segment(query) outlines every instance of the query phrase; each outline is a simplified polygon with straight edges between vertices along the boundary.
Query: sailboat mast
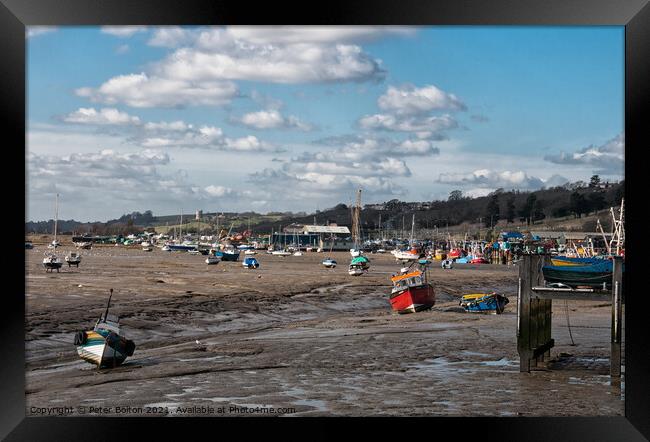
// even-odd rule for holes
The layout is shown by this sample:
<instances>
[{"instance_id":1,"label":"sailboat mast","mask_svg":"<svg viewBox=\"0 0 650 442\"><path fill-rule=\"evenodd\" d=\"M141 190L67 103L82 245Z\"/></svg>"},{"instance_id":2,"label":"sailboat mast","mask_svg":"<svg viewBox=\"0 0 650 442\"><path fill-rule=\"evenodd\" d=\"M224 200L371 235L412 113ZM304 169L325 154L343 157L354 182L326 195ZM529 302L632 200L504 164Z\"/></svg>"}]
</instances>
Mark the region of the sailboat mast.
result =
<instances>
[{"instance_id":1,"label":"sailboat mast","mask_svg":"<svg viewBox=\"0 0 650 442\"><path fill-rule=\"evenodd\" d=\"M413 238L414 230L414 222L415 214L413 214L412 219L412 227L410 239L410 246L412 247Z\"/></svg>"},{"instance_id":2,"label":"sailboat mast","mask_svg":"<svg viewBox=\"0 0 650 442\"><path fill-rule=\"evenodd\" d=\"M182 239L182 234L183 216L183 210L181 209L180 219L179 234L179 239L183 240Z\"/></svg>"},{"instance_id":3,"label":"sailboat mast","mask_svg":"<svg viewBox=\"0 0 650 442\"><path fill-rule=\"evenodd\" d=\"M57 234L58 220L58 201L59 195L57 192L56 196L55 205L55 215L54 234L54 247L56 247Z\"/></svg>"}]
</instances>

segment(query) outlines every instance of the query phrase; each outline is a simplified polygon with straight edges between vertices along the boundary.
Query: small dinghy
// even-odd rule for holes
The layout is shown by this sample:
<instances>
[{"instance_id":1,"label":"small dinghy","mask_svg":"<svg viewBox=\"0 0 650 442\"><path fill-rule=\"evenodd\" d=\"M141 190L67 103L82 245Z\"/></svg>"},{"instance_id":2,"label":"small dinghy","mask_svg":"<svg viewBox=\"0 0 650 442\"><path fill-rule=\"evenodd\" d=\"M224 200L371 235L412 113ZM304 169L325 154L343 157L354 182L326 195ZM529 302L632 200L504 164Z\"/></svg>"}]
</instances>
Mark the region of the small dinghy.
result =
<instances>
[{"instance_id":1,"label":"small dinghy","mask_svg":"<svg viewBox=\"0 0 650 442\"><path fill-rule=\"evenodd\" d=\"M348 270L349 275L354 276L359 276L364 274L367 270L362 267L361 265L357 264L351 264L349 267L349 272Z\"/></svg>"},{"instance_id":2,"label":"small dinghy","mask_svg":"<svg viewBox=\"0 0 650 442\"><path fill-rule=\"evenodd\" d=\"M205 261L207 265L213 265L217 264L221 261L221 257L217 256L215 251L214 250L210 250L210 252L207 257Z\"/></svg>"},{"instance_id":3,"label":"small dinghy","mask_svg":"<svg viewBox=\"0 0 650 442\"><path fill-rule=\"evenodd\" d=\"M247 255L255 255L258 253L254 250L252 249L248 249L244 251L244 254Z\"/></svg>"},{"instance_id":4,"label":"small dinghy","mask_svg":"<svg viewBox=\"0 0 650 442\"><path fill-rule=\"evenodd\" d=\"M99 318L92 331L78 331L75 335L74 340L74 344L80 357L89 363L97 365L98 368L108 368L115 367L122 364L126 358L133 355L135 349L135 345L133 341L127 339L120 335L119 317L108 313L113 290L114 289L110 289L110 295L105 313Z\"/></svg>"},{"instance_id":5,"label":"small dinghy","mask_svg":"<svg viewBox=\"0 0 650 442\"><path fill-rule=\"evenodd\" d=\"M75 252L70 252L69 254L65 256L65 260L68 264L69 267L73 265L74 265L78 268L81 261L81 255Z\"/></svg>"},{"instance_id":6,"label":"small dinghy","mask_svg":"<svg viewBox=\"0 0 650 442\"><path fill-rule=\"evenodd\" d=\"M493 293L486 294L473 294L463 295L459 305L469 312L479 312L501 314L504 310L505 306L509 301L507 297L499 294Z\"/></svg>"},{"instance_id":7,"label":"small dinghy","mask_svg":"<svg viewBox=\"0 0 650 442\"><path fill-rule=\"evenodd\" d=\"M323 265L327 268L332 268L336 267L337 263L334 259L330 258L326 258L326 259L322 261L322 265Z\"/></svg>"},{"instance_id":8,"label":"small dinghy","mask_svg":"<svg viewBox=\"0 0 650 442\"><path fill-rule=\"evenodd\" d=\"M252 269L257 269L260 265L257 259L250 257L246 257L242 263L242 264L245 268Z\"/></svg>"}]
</instances>

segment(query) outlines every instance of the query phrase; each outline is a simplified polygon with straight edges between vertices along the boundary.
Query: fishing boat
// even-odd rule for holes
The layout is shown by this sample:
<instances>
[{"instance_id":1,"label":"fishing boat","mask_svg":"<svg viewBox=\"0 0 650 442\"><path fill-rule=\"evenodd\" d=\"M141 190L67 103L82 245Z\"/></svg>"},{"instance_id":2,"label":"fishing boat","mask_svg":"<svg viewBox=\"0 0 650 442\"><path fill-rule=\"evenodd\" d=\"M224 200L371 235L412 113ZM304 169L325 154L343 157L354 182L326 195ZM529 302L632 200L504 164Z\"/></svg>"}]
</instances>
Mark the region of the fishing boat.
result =
<instances>
[{"instance_id":1,"label":"fishing boat","mask_svg":"<svg viewBox=\"0 0 650 442\"><path fill-rule=\"evenodd\" d=\"M240 251L233 248L228 248L221 251L216 251L216 255L220 257L222 261L238 261L239 255L240 255Z\"/></svg>"},{"instance_id":2,"label":"fishing boat","mask_svg":"<svg viewBox=\"0 0 650 442\"><path fill-rule=\"evenodd\" d=\"M594 264L581 266L565 265L558 266L554 265L547 265L542 267L543 276L547 283L562 283L571 287L584 286L597 288L606 287L611 287L612 279L613 262L609 259L602 262Z\"/></svg>"},{"instance_id":3,"label":"fishing boat","mask_svg":"<svg viewBox=\"0 0 650 442\"><path fill-rule=\"evenodd\" d=\"M115 367L122 364L126 358L133 355L135 349L135 345L133 341L127 339L120 335L119 317L108 313L113 290L111 289L106 311L97 321L93 329L89 331L78 331L75 335L74 340L74 344L80 357L84 360L92 364L96 364L98 368L106 368Z\"/></svg>"},{"instance_id":4,"label":"fishing boat","mask_svg":"<svg viewBox=\"0 0 650 442\"><path fill-rule=\"evenodd\" d=\"M500 314L504 311L505 306L509 301L506 296L494 293L481 293L477 294L471 294L463 295L459 304L468 312L480 312Z\"/></svg>"},{"instance_id":5,"label":"fishing boat","mask_svg":"<svg viewBox=\"0 0 650 442\"><path fill-rule=\"evenodd\" d=\"M252 269L257 269L260 265L256 258L248 257L246 257L242 263L242 264L245 268Z\"/></svg>"},{"instance_id":6,"label":"fishing boat","mask_svg":"<svg viewBox=\"0 0 650 442\"><path fill-rule=\"evenodd\" d=\"M391 281L393 286L389 299L393 310L399 313L412 313L423 310L430 309L435 303L435 293L432 285L428 282L426 265L430 262L426 260L420 260L418 263L420 268L413 270L411 267L408 272L391 277Z\"/></svg>"},{"instance_id":7,"label":"fishing boat","mask_svg":"<svg viewBox=\"0 0 650 442\"><path fill-rule=\"evenodd\" d=\"M69 267L73 265L74 265L78 268L81 261L81 255L75 252L70 252L69 254L65 256L65 260L68 264Z\"/></svg>"}]
</instances>

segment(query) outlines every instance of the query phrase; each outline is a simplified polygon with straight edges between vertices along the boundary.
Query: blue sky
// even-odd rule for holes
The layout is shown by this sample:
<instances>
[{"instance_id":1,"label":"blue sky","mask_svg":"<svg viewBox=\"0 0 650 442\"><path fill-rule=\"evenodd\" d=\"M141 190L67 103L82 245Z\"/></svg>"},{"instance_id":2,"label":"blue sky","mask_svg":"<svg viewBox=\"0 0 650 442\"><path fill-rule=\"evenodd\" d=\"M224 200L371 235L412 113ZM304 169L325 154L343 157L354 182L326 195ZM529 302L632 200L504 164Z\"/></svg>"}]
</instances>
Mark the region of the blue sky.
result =
<instances>
[{"instance_id":1,"label":"blue sky","mask_svg":"<svg viewBox=\"0 0 650 442\"><path fill-rule=\"evenodd\" d=\"M607 179L622 180L624 156L624 27L474 27L452 26L446 27L199 27L125 27L115 28L87 27L29 28L27 38L27 109L28 220L52 219L54 194L61 193L60 218L88 221L111 219L132 211L152 210L159 215L196 210L314 211L352 200L357 187L364 189L364 202L443 199L456 188L470 195L484 195L498 188L529 190L584 179L596 173Z\"/></svg>"}]
</instances>

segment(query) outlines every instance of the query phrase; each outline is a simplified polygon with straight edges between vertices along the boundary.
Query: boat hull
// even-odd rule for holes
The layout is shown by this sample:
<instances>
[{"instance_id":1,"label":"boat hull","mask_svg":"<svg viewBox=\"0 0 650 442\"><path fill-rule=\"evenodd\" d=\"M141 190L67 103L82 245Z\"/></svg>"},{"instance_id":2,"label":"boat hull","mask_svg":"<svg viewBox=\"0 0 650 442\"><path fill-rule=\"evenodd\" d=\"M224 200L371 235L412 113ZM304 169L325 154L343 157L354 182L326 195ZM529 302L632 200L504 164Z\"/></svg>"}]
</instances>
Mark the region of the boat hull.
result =
<instances>
[{"instance_id":1,"label":"boat hull","mask_svg":"<svg viewBox=\"0 0 650 442\"><path fill-rule=\"evenodd\" d=\"M423 310L430 309L435 303L435 293L433 287L429 284L422 284L424 285L408 287L392 293L390 297L391 308L398 313L412 313Z\"/></svg>"},{"instance_id":2,"label":"boat hull","mask_svg":"<svg viewBox=\"0 0 650 442\"><path fill-rule=\"evenodd\" d=\"M84 331L78 333L75 338L75 342L78 355L85 361L95 365L99 368L112 368L120 365L125 361L128 356L132 355L135 345L130 341L114 333L102 334L95 331ZM85 334L85 339L79 339L79 333Z\"/></svg>"},{"instance_id":3,"label":"boat hull","mask_svg":"<svg viewBox=\"0 0 650 442\"><path fill-rule=\"evenodd\" d=\"M611 288L613 263L608 260L606 262L584 266L573 266L569 265L559 266L544 266L542 270L546 283L562 283L571 287L582 286L586 286L598 288L605 286Z\"/></svg>"},{"instance_id":4,"label":"boat hull","mask_svg":"<svg viewBox=\"0 0 650 442\"><path fill-rule=\"evenodd\" d=\"M497 294L475 294L471 295L464 295L460 303L460 304L467 312L484 313L492 313L501 314L504 310L509 301L507 297Z\"/></svg>"},{"instance_id":5,"label":"boat hull","mask_svg":"<svg viewBox=\"0 0 650 442\"><path fill-rule=\"evenodd\" d=\"M239 256L239 252L233 253L231 253L217 252L217 256L219 256L220 257L222 261L238 261Z\"/></svg>"}]
</instances>

